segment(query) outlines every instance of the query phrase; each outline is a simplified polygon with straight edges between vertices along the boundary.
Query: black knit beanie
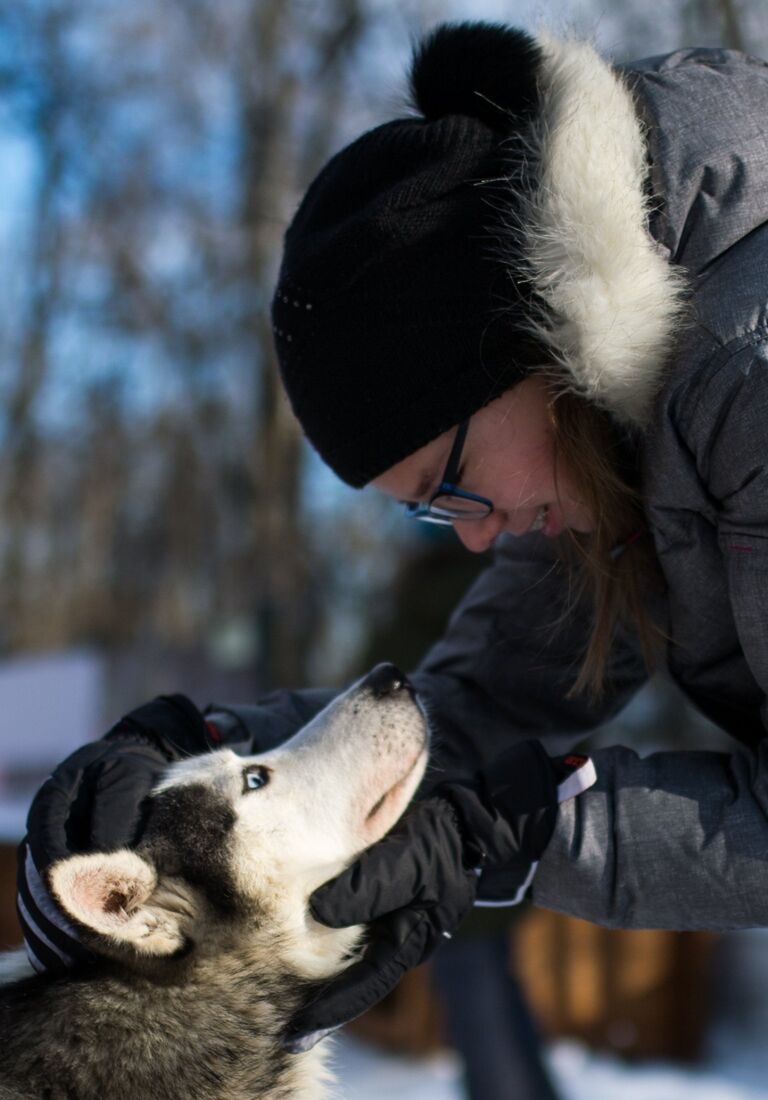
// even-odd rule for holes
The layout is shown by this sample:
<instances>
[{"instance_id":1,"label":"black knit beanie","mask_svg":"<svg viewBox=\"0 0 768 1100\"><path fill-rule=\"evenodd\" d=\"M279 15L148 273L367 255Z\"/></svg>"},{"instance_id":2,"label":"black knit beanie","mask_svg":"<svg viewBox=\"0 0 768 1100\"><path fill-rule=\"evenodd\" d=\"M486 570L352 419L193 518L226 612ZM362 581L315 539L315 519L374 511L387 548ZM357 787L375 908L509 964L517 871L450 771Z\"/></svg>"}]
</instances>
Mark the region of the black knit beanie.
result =
<instances>
[{"instance_id":1,"label":"black knit beanie","mask_svg":"<svg viewBox=\"0 0 768 1100\"><path fill-rule=\"evenodd\" d=\"M283 382L304 432L326 463L348 484L359 488L496 397L524 377L539 358L539 349L520 321L525 307L524 280L516 280L514 216L525 174L517 173L515 187L509 183L511 137L529 122L536 110L540 48L523 32L489 23L439 26L416 50L411 69L411 92L421 117L399 118L370 131L332 158L311 185L287 231L281 272L273 303L273 328Z\"/></svg>"}]
</instances>

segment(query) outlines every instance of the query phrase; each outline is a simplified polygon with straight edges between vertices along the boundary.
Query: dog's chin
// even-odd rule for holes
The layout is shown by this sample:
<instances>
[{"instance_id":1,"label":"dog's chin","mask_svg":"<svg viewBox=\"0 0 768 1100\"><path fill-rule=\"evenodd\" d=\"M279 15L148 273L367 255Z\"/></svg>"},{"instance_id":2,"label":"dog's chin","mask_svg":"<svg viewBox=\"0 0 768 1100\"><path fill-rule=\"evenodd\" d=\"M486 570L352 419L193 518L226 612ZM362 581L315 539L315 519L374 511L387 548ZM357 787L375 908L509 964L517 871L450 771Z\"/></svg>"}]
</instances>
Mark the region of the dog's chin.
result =
<instances>
[{"instance_id":1,"label":"dog's chin","mask_svg":"<svg viewBox=\"0 0 768 1100\"><path fill-rule=\"evenodd\" d=\"M373 802L367 810L363 823L363 829L366 845L372 844L383 837L393 826L405 811L412 799L425 772L428 756L428 745L426 739L415 755L408 763L405 769Z\"/></svg>"}]
</instances>

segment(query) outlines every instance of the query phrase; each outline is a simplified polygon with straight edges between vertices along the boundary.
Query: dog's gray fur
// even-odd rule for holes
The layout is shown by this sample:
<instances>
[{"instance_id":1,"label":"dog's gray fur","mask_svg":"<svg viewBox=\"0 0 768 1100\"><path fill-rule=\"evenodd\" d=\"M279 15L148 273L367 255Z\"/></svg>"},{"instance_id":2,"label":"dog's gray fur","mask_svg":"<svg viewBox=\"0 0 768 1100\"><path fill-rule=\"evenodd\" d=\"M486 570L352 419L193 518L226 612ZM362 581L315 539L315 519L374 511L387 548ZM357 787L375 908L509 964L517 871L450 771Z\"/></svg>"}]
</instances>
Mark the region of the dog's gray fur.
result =
<instances>
[{"instance_id":1,"label":"dog's gray fur","mask_svg":"<svg viewBox=\"0 0 768 1100\"><path fill-rule=\"evenodd\" d=\"M147 832L138 851L76 856L55 866L49 877L50 887L100 959L90 968L57 981L34 975L19 979L19 958L7 958L0 986L0 1100L316 1100L325 1095L328 1076L323 1067L322 1044L305 1054L287 1054L280 1043L293 1013L323 983L346 966L360 939L360 929L331 930L313 921L306 906L309 893L387 831L402 812L420 780L426 761L426 724L408 691L381 696L361 681L279 750L244 759L226 750L175 765L155 792ZM248 790L247 777L257 767L269 768L270 781L263 789Z\"/></svg>"}]
</instances>

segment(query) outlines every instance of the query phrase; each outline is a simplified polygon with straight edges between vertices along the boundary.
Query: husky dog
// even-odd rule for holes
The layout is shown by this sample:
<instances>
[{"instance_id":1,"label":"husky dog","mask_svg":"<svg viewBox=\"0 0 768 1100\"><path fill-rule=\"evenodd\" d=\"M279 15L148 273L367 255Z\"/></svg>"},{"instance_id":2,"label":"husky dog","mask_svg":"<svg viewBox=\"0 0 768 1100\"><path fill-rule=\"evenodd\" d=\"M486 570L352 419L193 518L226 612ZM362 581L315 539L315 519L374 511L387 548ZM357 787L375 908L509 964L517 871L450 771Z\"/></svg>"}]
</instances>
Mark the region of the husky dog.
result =
<instances>
[{"instance_id":1,"label":"husky dog","mask_svg":"<svg viewBox=\"0 0 768 1100\"><path fill-rule=\"evenodd\" d=\"M12 955L0 993L0 1100L321 1100L329 1082L321 1045L303 1054L286 1053L280 1041L293 1014L319 987L347 966L361 943L362 928L334 930L313 921L306 902L314 889L343 870L361 851L382 837L402 814L421 780L427 761L428 728L418 701L394 666L384 664L339 697L288 742L268 753L244 758L224 749L172 765L153 793L147 830L138 849L75 856L55 864L48 876L51 890L99 959L90 967L56 981L32 974L19 980L18 957Z\"/></svg>"}]
</instances>

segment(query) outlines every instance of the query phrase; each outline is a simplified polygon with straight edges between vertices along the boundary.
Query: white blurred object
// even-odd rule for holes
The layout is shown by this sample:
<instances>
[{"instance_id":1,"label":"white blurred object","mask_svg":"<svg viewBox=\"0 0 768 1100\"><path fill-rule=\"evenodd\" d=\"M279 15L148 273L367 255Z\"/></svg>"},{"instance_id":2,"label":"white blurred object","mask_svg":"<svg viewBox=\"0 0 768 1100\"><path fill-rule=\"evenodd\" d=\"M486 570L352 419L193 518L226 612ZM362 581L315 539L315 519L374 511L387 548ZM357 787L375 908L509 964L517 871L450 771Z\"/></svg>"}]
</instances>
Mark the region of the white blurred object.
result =
<instances>
[{"instance_id":1,"label":"white blurred object","mask_svg":"<svg viewBox=\"0 0 768 1100\"><path fill-rule=\"evenodd\" d=\"M27 809L32 796L54 765L82 744L98 736L101 719L105 672L103 658L87 651L67 651L49 654L20 657L0 662L0 841L17 842L23 834Z\"/></svg>"}]
</instances>

